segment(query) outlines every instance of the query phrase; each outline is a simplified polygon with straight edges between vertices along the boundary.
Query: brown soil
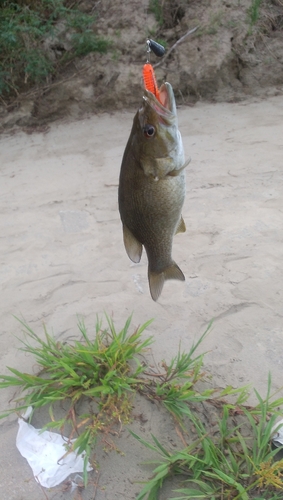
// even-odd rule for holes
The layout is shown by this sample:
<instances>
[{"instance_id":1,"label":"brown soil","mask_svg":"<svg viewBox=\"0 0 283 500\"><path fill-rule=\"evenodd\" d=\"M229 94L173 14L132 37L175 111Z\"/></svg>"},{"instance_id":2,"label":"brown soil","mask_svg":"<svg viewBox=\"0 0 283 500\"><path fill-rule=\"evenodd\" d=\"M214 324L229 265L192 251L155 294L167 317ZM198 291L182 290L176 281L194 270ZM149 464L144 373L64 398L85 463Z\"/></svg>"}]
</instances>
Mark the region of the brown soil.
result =
<instances>
[{"instance_id":1,"label":"brown soil","mask_svg":"<svg viewBox=\"0 0 283 500\"><path fill-rule=\"evenodd\" d=\"M139 104L141 89L141 68L146 59L146 40L148 36L160 40L166 45L167 53L160 61L153 54L151 62L157 64L156 71L158 82L168 80L172 84L179 103L191 104L201 100L237 102L251 96L269 96L281 94L283 90L283 0L263 0L258 10L259 18L253 23L250 11L253 0L169 0L159 3L162 7L161 13L151 12L150 5L158 3L145 0L132 0L121 2L85 0L79 6L85 12L96 11L98 16L97 32L112 41L114 47L105 55L94 53L72 63L51 83L38 89L32 89L12 102L5 102L0 108L0 126L7 127L18 125L32 126L67 116L78 118L99 110L110 111L135 107ZM194 27L199 27L192 35L184 36Z\"/></svg>"}]
</instances>

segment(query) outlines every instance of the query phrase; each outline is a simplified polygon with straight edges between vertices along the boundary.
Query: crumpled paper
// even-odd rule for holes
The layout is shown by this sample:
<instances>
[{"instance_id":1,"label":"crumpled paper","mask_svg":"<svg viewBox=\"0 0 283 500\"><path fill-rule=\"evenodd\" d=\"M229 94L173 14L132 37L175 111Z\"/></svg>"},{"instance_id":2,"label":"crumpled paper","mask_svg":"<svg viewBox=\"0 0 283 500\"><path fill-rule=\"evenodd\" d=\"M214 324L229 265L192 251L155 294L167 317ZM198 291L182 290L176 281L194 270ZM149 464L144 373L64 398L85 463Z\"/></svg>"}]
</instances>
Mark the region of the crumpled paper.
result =
<instances>
[{"instance_id":1,"label":"crumpled paper","mask_svg":"<svg viewBox=\"0 0 283 500\"><path fill-rule=\"evenodd\" d=\"M279 421L273 426L273 427L271 440L276 447L280 447L283 446L283 419Z\"/></svg>"},{"instance_id":2,"label":"crumpled paper","mask_svg":"<svg viewBox=\"0 0 283 500\"><path fill-rule=\"evenodd\" d=\"M48 431L43 431L36 429L30 424L25 421L32 414L32 407L28 407L25 413L18 419L19 427L16 441L16 445L22 456L26 458L33 472L35 479L44 487L48 488L56 486L66 479L72 473L76 473L83 472L83 465L84 455L73 452L66 454L66 444L69 440L60 434ZM93 470L88 462L87 471Z\"/></svg>"}]
</instances>

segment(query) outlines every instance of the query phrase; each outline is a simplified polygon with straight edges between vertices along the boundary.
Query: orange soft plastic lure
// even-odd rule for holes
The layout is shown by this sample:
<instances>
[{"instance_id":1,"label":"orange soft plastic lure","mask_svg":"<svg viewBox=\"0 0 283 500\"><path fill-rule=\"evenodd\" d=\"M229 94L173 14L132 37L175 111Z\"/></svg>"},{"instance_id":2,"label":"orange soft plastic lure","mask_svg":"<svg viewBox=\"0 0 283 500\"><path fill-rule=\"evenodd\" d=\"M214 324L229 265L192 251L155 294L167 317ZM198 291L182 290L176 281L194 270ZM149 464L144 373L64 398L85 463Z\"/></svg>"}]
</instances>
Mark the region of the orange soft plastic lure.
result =
<instances>
[{"instance_id":1,"label":"orange soft plastic lure","mask_svg":"<svg viewBox=\"0 0 283 500\"><path fill-rule=\"evenodd\" d=\"M155 75L154 70L152 66L148 61L143 67L143 77L144 85L145 89L151 92L155 95L155 96L160 102L159 90L157 84Z\"/></svg>"}]
</instances>

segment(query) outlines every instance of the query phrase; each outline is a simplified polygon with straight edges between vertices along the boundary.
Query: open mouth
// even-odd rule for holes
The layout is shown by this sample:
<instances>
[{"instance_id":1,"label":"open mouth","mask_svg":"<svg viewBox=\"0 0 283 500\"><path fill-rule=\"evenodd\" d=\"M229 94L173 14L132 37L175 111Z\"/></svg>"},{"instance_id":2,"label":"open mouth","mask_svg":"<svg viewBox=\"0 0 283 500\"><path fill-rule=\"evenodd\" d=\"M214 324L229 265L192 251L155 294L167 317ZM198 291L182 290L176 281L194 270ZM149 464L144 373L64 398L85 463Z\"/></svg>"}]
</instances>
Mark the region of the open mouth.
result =
<instances>
[{"instance_id":1,"label":"open mouth","mask_svg":"<svg viewBox=\"0 0 283 500\"><path fill-rule=\"evenodd\" d=\"M144 99L148 104L159 116L167 121L167 120L171 121L176 115L176 108L174 95L172 87L169 82L164 82L161 86L159 90L159 99L157 99L155 95L151 92L145 89Z\"/></svg>"},{"instance_id":2,"label":"open mouth","mask_svg":"<svg viewBox=\"0 0 283 500\"><path fill-rule=\"evenodd\" d=\"M167 110L172 111L172 105L171 101L172 101L170 94L169 90L166 84L162 84L162 85L159 91L159 99L161 103Z\"/></svg>"}]
</instances>

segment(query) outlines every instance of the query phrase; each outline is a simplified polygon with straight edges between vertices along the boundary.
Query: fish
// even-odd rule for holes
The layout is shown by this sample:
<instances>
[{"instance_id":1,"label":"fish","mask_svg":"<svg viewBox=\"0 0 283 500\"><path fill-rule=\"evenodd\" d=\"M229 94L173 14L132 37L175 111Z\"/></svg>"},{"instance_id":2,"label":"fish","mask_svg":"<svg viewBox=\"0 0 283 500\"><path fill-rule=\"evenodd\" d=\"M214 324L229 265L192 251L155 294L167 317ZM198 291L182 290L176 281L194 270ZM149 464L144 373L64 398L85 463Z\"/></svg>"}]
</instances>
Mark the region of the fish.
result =
<instances>
[{"instance_id":1,"label":"fish","mask_svg":"<svg viewBox=\"0 0 283 500\"><path fill-rule=\"evenodd\" d=\"M124 245L129 258L135 263L139 263L144 247L148 260L148 279L151 296L154 301L158 300L166 280L173 279L184 281L185 277L182 271L172 258L172 250L173 238L175 234L186 231L186 226L181 213L185 198L186 186L185 169L191 159L185 160L184 149L180 132L178 128L177 109L173 89L170 83L166 82L161 85L157 98L150 90L145 89L141 105L134 118L131 132L123 155L119 177L118 198L119 211L122 224Z\"/></svg>"}]
</instances>

